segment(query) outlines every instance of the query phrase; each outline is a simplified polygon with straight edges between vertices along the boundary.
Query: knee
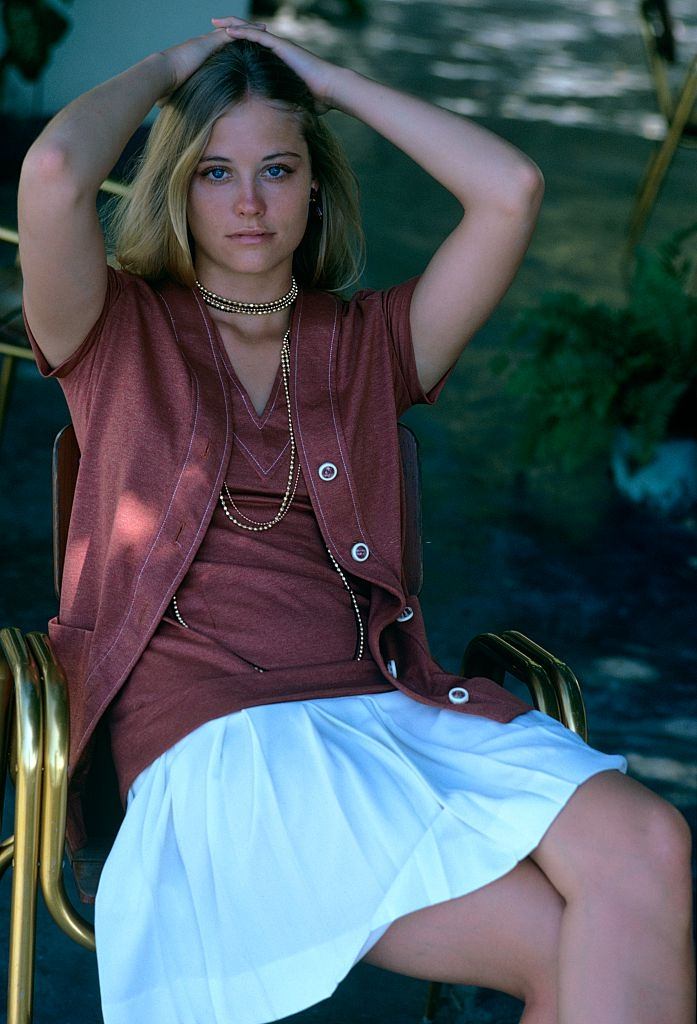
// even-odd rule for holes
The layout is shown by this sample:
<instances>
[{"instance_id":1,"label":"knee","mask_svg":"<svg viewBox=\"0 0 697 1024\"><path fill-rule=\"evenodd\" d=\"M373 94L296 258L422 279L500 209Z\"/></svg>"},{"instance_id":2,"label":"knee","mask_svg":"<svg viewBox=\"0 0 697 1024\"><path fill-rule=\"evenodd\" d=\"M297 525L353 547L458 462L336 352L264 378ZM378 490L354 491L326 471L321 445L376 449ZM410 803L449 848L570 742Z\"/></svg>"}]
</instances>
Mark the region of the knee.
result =
<instances>
[{"instance_id":1,"label":"knee","mask_svg":"<svg viewBox=\"0 0 697 1024\"><path fill-rule=\"evenodd\" d=\"M625 845L624 851L629 865L636 864L639 871L662 884L680 883L690 874L691 836L687 821L678 809L657 797L628 831L629 842Z\"/></svg>"},{"instance_id":2,"label":"knee","mask_svg":"<svg viewBox=\"0 0 697 1024\"><path fill-rule=\"evenodd\" d=\"M672 892L679 897L688 895L691 889L691 866L692 840L690 828L686 819L677 808L661 799L653 809L644 856L649 871L656 876L657 883L663 893Z\"/></svg>"},{"instance_id":3,"label":"knee","mask_svg":"<svg viewBox=\"0 0 697 1024\"><path fill-rule=\"evenodd\" d=\"M689 873L692 853L692 839L690 827L685 817L676 807L665 801L659 800L658 806L654 808L655 819L652 824L653 846L656 856L660 858L671 873Z\"/></svg>"},{"instance_id":4,"label":"knee","mask_svg":"<svg viewBox=\"0 0 697 1024\"><path fill-rule=\"evenodd\" d=\"M689 825L680 810L653 793L652 798L623 814L620 807L615 829L611 830L602 846L601 854L606 860L605 868L599 876L588 881L602 890L604 879L612 889L615 899L627 899L638 911L643 907L652 911L662 909L673 914L682 907L689 913L691 884L691 855L692 843Z\"/></svg>"}]
</instances>

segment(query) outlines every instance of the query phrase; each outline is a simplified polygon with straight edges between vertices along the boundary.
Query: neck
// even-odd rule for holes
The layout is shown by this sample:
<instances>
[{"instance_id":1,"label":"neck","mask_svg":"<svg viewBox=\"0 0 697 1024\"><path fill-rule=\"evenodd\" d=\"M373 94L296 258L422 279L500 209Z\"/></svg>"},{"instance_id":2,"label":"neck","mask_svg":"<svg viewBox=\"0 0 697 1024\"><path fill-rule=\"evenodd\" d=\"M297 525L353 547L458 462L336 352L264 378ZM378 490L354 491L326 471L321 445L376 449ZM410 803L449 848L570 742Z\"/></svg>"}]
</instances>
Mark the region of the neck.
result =
<instances>
[{"instance_id":1,"label":"neck","mask_svg":"<svg viewBox=\"0 0 697 1024\"><path fill-rule=\"evenodd\" d=\"M232 335L239 340L257 344L265 342L279 342L290 325L292 310L289 308L270 315L261 316L227 313L207 306L209 314L218 327L220 333L224 337Z\"/></svg>"}]
</instances>

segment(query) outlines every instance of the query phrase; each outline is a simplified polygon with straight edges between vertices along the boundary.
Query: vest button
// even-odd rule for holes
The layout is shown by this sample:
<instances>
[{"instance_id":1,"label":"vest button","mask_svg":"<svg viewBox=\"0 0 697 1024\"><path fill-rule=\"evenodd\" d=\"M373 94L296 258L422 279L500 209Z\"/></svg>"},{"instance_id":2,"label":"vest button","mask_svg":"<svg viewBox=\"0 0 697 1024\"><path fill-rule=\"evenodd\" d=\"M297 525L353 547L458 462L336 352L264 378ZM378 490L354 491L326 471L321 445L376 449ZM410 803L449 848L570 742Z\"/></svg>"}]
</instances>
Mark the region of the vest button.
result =
<instances>
[{"instance_id":1,"label":"vest button","mask_svg":"<svg viewBox=\"0 0 697 1024\"><path fill-rule=\"evenodd\" d=\"M457 704L464 703L469 701L469 694L468 690L462 687L455 687L450 689L448 696L451 703Z\"/></svg>"},{"instance_id":2,"label":"vest button","mask_svg":"<svg viewBox=\"0 0 697 1024\"><path fill-rule=\"evenodd\" d=\"M410 606L406 605L402 611L397 617L396 621L401 623L408 621L412 618L414 614L413 610Z\"/></svg>"},{"instance_id":3,"label":"vest button","mask_svg":"<svg viewBox=\"0 0 697 1024\"><path fill-rule=\"evenodd\" d=\"M356 542L351 549L351 556L355 561L362 562L368 559L370 552L368 546L363 542Z\"/></svg>"},{"instance_id":4,"label":"vest button","mask_svg":"<svg viewBox=\"0 0 697 1024\"><path fill-rule=\"evenodd\" d=\"M397 671L396 664L395 660L391 659L386 663L387 670L393 677L393 678L397 679Z\"/></svg>"},{"instance_id":5,"label":"vest button","mask_svg":"<svg viewBox=\"0 0 697 1024\"><path fill-rule=\"evenodd\" d=\"M319 466L318 473L319 476L322 480L329 481L333 480L337 475L337 466L333 463L328 461L323 463Z\"/></svg>"}]
</instances>

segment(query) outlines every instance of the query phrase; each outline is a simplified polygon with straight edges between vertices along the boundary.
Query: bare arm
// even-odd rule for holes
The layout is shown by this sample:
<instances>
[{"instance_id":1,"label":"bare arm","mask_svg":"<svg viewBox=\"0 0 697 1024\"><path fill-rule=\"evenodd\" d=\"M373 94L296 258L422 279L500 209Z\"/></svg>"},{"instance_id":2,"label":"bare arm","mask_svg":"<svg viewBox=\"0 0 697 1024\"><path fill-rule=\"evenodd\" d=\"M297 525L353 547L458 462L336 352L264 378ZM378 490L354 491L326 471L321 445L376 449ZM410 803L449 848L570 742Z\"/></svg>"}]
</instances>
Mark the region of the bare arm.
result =
<instances>
[{"instance_id":1,"label":"bare arm","mask_svg":"<svg viewBox=\"0 0 697 1024\"><path fill-rule=\"evenodd\" d=\"M104 241L96 209L98 188L117 160L126 143L156 101L184 81L209 54L230 39L220 30L148 57L127 70L77 98L54 117L27 152L21 172L18 199L18 218L26 316L37 341L52 368L59 365L77 349L99 316L106 292L106 262Z\"/></svg>"},{"instance_id":2,"label":"bare arm","mask_svg":"<svg viewBox=\"0 0 697 1024\"><path fill-rule=\"evenodd\" d=\"M458 358L471 336L487 319L511 283L529 244L543 194L543 179L538 167L523 153L493 133L464 118L321 59L298 46L234 17L213 21L225 26L231 38L247 37L271 48L303 78L315 97L319 110L334 107L363 121L401 149L457 198L463 207L463 219L439 247L426 268L413 294L410 319L417 369L423 389L428 391Z\"/></svg>"},{"instance_id":3,"label":"bare arm","mask_svg":"<svg viewBox=\"0 0 697 1024\"><path fill-rule=\"evenodd\" d=\"M429 391L456 360L477 329L485 322L510 285L523 258L533 232L543 193L543 179L538 167L514 146L465 118L379 84L356 73L346 70L335 82L335 106L364 121L405 152L459 200L463 207L463 218L434 254L414 290L410 315L414 351L419 378L424 390Z\"/></svg>"}]
</instances>

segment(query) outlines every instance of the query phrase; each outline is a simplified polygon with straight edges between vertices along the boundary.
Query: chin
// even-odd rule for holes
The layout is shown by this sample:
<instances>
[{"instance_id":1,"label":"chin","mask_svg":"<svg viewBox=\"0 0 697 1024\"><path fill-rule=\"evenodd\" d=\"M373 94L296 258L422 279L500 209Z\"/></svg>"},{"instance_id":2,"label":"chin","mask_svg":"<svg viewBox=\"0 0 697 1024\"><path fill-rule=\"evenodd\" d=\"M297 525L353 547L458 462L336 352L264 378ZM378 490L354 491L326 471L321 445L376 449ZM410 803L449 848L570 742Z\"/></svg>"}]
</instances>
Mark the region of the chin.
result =
<instances>
[{"instance_id":1,"label":"chin","mask_svg":"<svg viewBox=\"0 0 697 1024\"><path fill-rule=\"evenodd\" d=\"M275 270L288 259L288 255L278 258L268 258L268 253L265 258L255 258L256 254L250 253L248 258L243 258L237 259L231 262L226 261L221 265L227 270L232 273L253 274L260 274L269 273ZM259 257L263 255L259 253Z\"/></svg>"}]
</instances>

